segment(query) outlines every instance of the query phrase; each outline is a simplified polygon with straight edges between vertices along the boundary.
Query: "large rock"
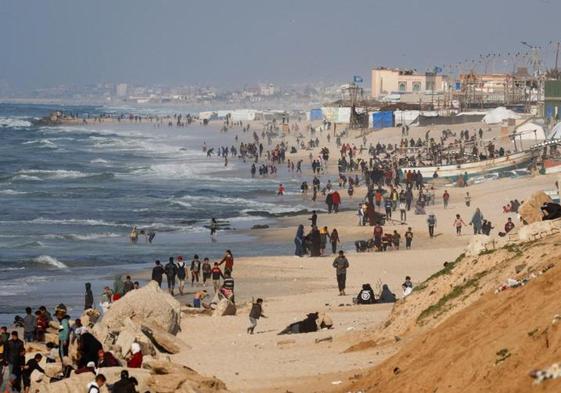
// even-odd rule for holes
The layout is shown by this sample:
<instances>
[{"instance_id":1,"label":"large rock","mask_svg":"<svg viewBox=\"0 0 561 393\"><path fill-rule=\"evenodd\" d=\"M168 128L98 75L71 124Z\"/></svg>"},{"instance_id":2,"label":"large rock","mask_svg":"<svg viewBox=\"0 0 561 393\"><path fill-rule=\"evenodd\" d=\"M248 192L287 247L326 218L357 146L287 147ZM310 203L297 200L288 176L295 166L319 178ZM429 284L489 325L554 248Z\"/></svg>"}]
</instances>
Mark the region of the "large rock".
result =
<instances>
[{"instance_id":1,"label":"large rock","mask_svg":"<svg viewBox=\"0 0 561 393\"><path fill-rule=\"evenodd\" d=\"M94 327L93 331L95 336L103 342L106 342L108 337L115 332L119 332L124 326L124 322L127 318L149 323L158 326L169 333L176 334L180 329L181 307L180 303L169 294L161 290L156 282L152 281L140 289L131 291L119 300L112 304L108 311L103 317Z\"/></svg>"},{"instance_id":2,"label":"large rock","mask_svg":"<svg viewBox=\"0 0 561 393\"><path fill-rule=\"evenodd\" d=\"M188 347L180 340L166 331L155 325L147 323L141 323L141 330L144 335L149 338L159 351L171 354L176 354L180 352L182 348Z\"/></svg>"},{"instance_id":3,"label":"large rock","mask_svg":"<svg viewBox=\"0 0 561 393\"><path fill-rule=\"evenodd\" d=\"M234 303L233 303L229 300L225 298L223 298L217 303L212 315L213 317L230 316L236 315L236 307Z\"/></svg>"},{"instance_id":4,"label":"large rock","mask_svg":"<svg viewBox=\"0 0 561 393\"><path fill-rule=\"evenodd\" d=\"M127 352L131 349L131 345L135 342L139 344L143 355L148 355L152 356L156 355L156 351L150 339L142 332L140 324L133 321L129 318L126 318L123 322L123 327L119 332L115 332L111 335L118 335L114 343L109 346L119 358L124 359Z\"/></svg>"},{"instance_id":5,"label":"large rock","mask_svg":"<svg viewBox=\"0 0 561 393\"><path fill-rule=\"evenodd\" d=\"M518 232L519 240L523 242L535 240L542 237L546 236L559 231L559 229L556 225L556 221L546 220L548 221L543 221L535 222L531 224L520 227Z\"/></svg>"},{"instance_id":6,"label":"large rock","mask_svg":"<svg viewBox=\"0 0 561 393\"><path fill-rule=\"evenodd\" d=\"M223 382L215 378L209 378L201 376L193 370L175 363L163 360L150 360L144 362L143 367L152 372L151 387L151 392L160 393L173 393L177 392L184 393L202 393L209 392L222 393L227 392L226 387Z\"/></svg>"},{"instance_id":7,"label":"large rock","mask_svg":"<svg viewBox=\"0 0 561 393\"><path fill-rule=\"evenodd\" d=\"M93 381L95 377L92 373L83 373L81 374L72 374L69 378L53 383L49 383L47 379L39 384L32 386L32 389L38 389L39 393L76 393L85 392L87 384ZM153 383L151 374L149 370L141 369L127 369L130 377L135 377L139 383L137 390L141 392L149 391L156 392L158 390L150 390L149 386ZM107 378L107 384L112 385L120 379L120 373L125 368L117 367L102 368L98 371ZM108 392L107 385L100 391L104 393Z\"/></svg>"},{"instance_id":8,"label":"large rock","mask_svg":"<svg viewBox=\"0 0 561 393\"><path fill-rule=\"evenodd\" d=\"M527 224L542 221L543 216L541 210L541 206L545 203L552 202L552 199L546 194L542 190L533 194L529 199L525 200L519 208L518 212L522 221Z\"/></svg>"}]
</instances>

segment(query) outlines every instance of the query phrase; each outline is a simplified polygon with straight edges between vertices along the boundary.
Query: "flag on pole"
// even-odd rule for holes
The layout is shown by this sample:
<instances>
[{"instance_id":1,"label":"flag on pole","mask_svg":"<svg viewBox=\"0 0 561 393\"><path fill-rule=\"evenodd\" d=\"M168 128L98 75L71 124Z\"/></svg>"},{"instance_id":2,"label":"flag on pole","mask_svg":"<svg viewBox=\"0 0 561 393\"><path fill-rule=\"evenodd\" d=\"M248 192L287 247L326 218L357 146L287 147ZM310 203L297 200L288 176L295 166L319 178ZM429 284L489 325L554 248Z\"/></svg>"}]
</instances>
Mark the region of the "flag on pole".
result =
<instances>
[{"instance_id":1,"label":"flag on pole","mask_svg":"<svg viewBox=\"0 0 561 393\"><path fill-rule=\"evenodd\" d=\"M363 83L363 78L360 76L355 75L354 77L353 75L353 82L356 83Z\"/></svg>"}]
</instances>

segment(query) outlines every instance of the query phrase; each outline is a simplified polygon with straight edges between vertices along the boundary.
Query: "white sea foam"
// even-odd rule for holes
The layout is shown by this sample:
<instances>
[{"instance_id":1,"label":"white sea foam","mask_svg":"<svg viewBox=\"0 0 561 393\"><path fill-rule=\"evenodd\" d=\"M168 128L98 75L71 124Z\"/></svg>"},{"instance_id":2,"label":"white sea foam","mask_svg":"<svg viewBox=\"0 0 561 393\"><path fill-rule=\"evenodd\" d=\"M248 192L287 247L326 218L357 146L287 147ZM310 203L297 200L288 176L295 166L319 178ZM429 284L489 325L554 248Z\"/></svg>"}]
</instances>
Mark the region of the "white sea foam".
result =
<instances>
[{"instance_id":1,"label":"white sea foam","mask_svg":"<svg viewBox=\"0 0 561 393\"><path fill-rule=\"evenodd\" d=\"M114 238L122 236L122 234L107 232L103 233L79 234L50 234L43 236L48 239L65 240L85 240L83 241L105 238Z\"/></svg>"},{"instance_id":2,"label":"white sea foam","mask_svg":"<svg viewBox=\"0 0 561 393\"><path fill-rule=\"evenodd\" d=\"M51 266L60 269L67 269L68 267L67 265L53 257L46 255L42 255L38 257L33 259L33 262L37 263Z\"/></svg>"},{"instance_id":3,"label":"white sea foam","mask_svg":"<svg viewBox=\"0 0 561 393\"><path fill-rule=\"evenodd\" d=\"M98 175L94 173L86 173L78 171L70 170L60 170L62 169L54 170L43 170L29 169L27 170L21 170L17 172L18 174L15 178L19 176L25 176L39 178L43 177L53 179L65 179L67 178L72 179Z\"/></svg>"},{"instance_id":4,"label":"white sea foam","mask_svg":"<svg viewBox=\"0 0 561 393\"><path fill-rule=\"evenodd\" d=\"M19 174L15 176L14 175L13 180L30 181L42 181L42 179L36 176L32 176L23 174Z\"/></svg>"},{"instance_id":5,"label":"white sea foam","mask_svg":"<svg viewBox=\"0 0 561 393\"><path fill-rule=\"evenodd\" d=\"M0 117L0 128L5 127L19 128L24 127L29 127L33 124L31 122L20 118Z\"/></svg>"},{"instance_id":6,"label":"white sea foam","mask_svg":"<svg viewBox=\"0 0 561 393\"><path fill-rule=\"evenodd\" d=\"M25 142L22 143L25 145L39 145L39 147L44 148L48 148L55 149L58 147L55 143L48 139L40 139L38 140L33 140Z\"/></svg>"},{"instance_id":7,"label":"white sea foam","mask_svg":"<svg viewBox=\"0 0 561 393\"><path fill-rule=\"evenodd\" d=\"M109 164L109 161L99 158L96 159L92 160L91 159L90 163L95 164Z\"/></svg>"},{"instance_id":8,"label":"white sea foam","mask_svg":"<svg viewBox=\"0 0 561 393\"><path fill-rule=\"evenodd\" d=\"M26 192L14 190L12 189L7 189L3 190L0 190L0 195L22 195L27 194Z\"/></svg>"},{"instance_id":9,"label":"white sea foam","mask_svg":"<svg viewBox=\"0 0 561 393\"><path fill-rule=\"evenodd\" d=\"M96 226L102 226L125 227L129 227L129 224L121 224L112 222L108 222L103 220L87 219L48 219L41 217L29 221L29 223L38 224L45 224L68 225L73 225Z\"/></svg>"}]
</instances>

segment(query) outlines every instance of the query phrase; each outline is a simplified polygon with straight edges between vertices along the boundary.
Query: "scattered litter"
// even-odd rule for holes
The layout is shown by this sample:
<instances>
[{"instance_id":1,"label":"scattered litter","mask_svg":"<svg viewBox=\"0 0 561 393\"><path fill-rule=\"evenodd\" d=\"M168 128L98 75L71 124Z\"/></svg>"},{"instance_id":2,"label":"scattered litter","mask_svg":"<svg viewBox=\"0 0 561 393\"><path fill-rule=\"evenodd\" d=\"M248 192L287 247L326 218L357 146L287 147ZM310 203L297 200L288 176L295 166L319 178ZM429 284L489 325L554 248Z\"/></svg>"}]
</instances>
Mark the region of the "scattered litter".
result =
<instances>
[{"instance_id":1,"label":"scattered litter","mask_svg":"<svg viewBox=\"0 0 561 393\"><path fill-rule=\"evenodd\" d=\"M331 382L332 385L338 385L342 383L342 381L340 380L335 381Z\"/></svg>"},{"instance_id":2,"label":"scattered litter","mask_svg":"<svg viewBox=\"0 0 561 393\"><path fill-rule=\"evenodd\" d=\"M554 325L558 324L561 320L561 315L557 314L556 314L553 319L552 321L552 325Z\"/></svg>"},{"instance_id":3,"label":"scattered litter","mask_svg":"<svg viewBox=\"0 0 561 393\"><path fill-rule=\"evenodd\" d=\"M350 331L356 329L352 326L350 327L349 327L345 330Z\"/></svg>"},{"instance_id":4,"label":"scattered litter","mask_svg":"<svg viewBox=\"0 0 561 393\"><path fill-rule=\"evenodd\" d=\"M495 291L495 293L499 293L507 289L520 287L525 285L531 280L543 274L555 266L552 262L537 273L537 274L533 273L529 274L526 278L520 280L516 280L511 278L508 278L505 283L498 287Z\"/></svg>"},{"instance_id":5,"label":"scattered litter","mask_svg":"<svg viewBox=\"0 0 561 393\"><path fill-rule=\"evenodd\" d=\"M395 367L393 370L394 375L398 375L401 371L399 367Z\"/></svg>"},{"instance_id":6,"label":"scattered litter","mask_svg":"<svg viewBox=\"0 0 561 393\"><path fill-rule=\"evenodd\" d=\"M548 368L541 370L534 370L530 372L530 376L534 379L534 384L540 384L546 380L552 379L556 379L561 377L561 366L559 363L555 363Z\"/></svg>"},{"instance_id":7,"label":"scattered litter","mask_svg":"<svg viewBox=\"0 0 561 393\"><path fill-rule=\"evenodd\" d=\"M331 342L333 341L333 337L331 336L327 336L329 337L320 338L316 338L315 341L316 345L317 343L326 342Z\"/></svg>"},{"instance_id":8,"label":"scattered litter","mask_svg":"<svg viewBox=\"0 0 561 393\"><path fill-rule=\"evenodd\" d=\"M508 349L504 348L505 349L502 349L496 353L497 357L497 358L495 361L495 365L497 365L502 362L504 361L511 356L511 354Z\"/></svg>"}]
</instances>

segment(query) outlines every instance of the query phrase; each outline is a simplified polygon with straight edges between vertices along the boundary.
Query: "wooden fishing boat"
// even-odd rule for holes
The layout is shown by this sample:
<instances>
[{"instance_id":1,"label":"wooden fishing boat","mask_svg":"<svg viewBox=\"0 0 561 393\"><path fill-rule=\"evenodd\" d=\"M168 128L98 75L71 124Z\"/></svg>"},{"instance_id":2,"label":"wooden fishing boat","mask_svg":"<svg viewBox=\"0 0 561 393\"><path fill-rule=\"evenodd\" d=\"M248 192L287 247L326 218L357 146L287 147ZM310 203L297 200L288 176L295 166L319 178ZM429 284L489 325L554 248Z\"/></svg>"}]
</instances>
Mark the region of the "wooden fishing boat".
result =
<instances>
[{"instance_id":1,"label":"wooden fishing boat","mask_svg":"<svg viewBox=\"0 0 561 393\"><path fill-rule=\"evenodd\" d=\"M496 158L459 164L437 166L411 167L402 168L403 172L412 171L420 171L424 178L432 178L435 172L437 173L439 178L446 178L462 176L466 173L470 176L491 172L506 170L525 165L539 154L539 150L534 149L511 154Z\"/></svg>"}]
</instances>

